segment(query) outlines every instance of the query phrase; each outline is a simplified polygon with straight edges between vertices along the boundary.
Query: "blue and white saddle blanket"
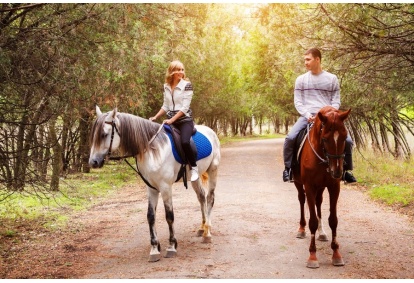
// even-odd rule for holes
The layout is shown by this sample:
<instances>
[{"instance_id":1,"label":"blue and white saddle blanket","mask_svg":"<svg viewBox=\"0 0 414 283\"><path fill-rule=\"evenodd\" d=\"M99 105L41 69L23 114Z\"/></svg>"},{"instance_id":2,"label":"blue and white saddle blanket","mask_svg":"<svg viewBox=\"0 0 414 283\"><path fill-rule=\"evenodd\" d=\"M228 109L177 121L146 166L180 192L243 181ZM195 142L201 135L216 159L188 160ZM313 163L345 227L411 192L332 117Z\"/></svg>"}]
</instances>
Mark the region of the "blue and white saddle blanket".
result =
<instances>
[{"instance_id":1,"label":"blue and white saddle blanket","mask_svg":"<svg viewBox=\"0 0 414 283\"><path fill-rule=\"evenodd\" d=\"M197 130L192 136L192 143L194 143L196 152L197 152L197 157L196 159L197 161L210 155L212 151L212 146L210 142L205 135L201 133ZM184 164L176 147L172 134L172 130L170 126L165 124L164 125L164 129L166 132L170 140L172 147L172 149L175 160L181 164Z\"/></svg>"}]
</instances>

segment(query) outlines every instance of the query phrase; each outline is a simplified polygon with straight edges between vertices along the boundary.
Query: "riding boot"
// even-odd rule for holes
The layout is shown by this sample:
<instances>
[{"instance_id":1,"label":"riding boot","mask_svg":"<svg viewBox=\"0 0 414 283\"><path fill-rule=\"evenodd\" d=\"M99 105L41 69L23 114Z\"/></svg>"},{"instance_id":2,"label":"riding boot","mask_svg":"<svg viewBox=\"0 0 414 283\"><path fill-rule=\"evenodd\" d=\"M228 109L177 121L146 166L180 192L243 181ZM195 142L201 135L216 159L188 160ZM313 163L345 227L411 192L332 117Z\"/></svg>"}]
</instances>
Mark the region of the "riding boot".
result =
<instances>
[{"instance_id":1,"label":"riding boot","mask_svg":"<svg viewBox=\"0 0 414 283\"><path fill-rule=\"evenodd\" d=\"M356 179L353 175L351 171L353 168L352 154L345 154L344 159L344 171L342 179L345 183L354 183L358 181Z\"/></svg>"},{"instance_id":2,"label":"riding boot","mask_svg":"<svg viewBox=\"0 0 414 283\"><path fill-rule=\"evenodd\" d=\"M191 167L191 181L196 181L199 177L198 173L198 169L196 161L196 156L195 156L190 143L183 143L182 146L186 156L186 158Z\"/></svg>"},{"instance_id":3,"label":"riding boot","mask_svg":"<svg viewBox=\"0 0 414 283\"><path fill-rule=\"evenodd\" d=\"M291 181L291 169L287 167L286 166L283 172L283 180L284 182L288 182Z\"/></svg>"},{"instance_id":4,"label":"riding boot","mask_svg":"<svg viewBox=\"0 0 414 283\"><path fill-rule=\"evenodd\" d=\"M344 159L344 171L353 170L352 151L353 146L353 142L350 138L349 136L348 136L345 142Z\"/></svg>"},{"instance_id":5,"label":"riding boot","mask_svg":"<svg viewBox=\"0 0 414 283\"><path fill-rule=\"evenodd\" d=\"M344 160L344 171L353 170L353 167L352 154L349 154L345 153Z\"/></svg>"}]
</instances>

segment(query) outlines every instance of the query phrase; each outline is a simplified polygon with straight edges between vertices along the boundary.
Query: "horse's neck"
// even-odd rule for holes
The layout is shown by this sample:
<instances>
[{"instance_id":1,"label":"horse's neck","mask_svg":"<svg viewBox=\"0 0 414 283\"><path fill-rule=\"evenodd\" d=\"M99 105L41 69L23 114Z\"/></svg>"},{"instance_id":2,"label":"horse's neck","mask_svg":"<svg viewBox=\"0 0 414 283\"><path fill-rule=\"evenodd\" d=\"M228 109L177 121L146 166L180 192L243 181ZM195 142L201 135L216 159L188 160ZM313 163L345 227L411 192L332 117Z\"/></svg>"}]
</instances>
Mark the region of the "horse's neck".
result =
<instances>
[{"instance_id":1,"label":"horse's neck","mask_svg":"<svg viewBox=\"0 0 414 283\"><path fill-rule=\"evenodd\" d=\"M172 167L172 165L168 164L171 160L175 160L173 156L171 145L169 142L164 142L168 137L165 132L161 131L154 139L147 150L142 153L140 157L138 157L137 161L139 165L145 172L149 171L150 172L158 171L162 167Z\"/></svg>"}]
</instances>

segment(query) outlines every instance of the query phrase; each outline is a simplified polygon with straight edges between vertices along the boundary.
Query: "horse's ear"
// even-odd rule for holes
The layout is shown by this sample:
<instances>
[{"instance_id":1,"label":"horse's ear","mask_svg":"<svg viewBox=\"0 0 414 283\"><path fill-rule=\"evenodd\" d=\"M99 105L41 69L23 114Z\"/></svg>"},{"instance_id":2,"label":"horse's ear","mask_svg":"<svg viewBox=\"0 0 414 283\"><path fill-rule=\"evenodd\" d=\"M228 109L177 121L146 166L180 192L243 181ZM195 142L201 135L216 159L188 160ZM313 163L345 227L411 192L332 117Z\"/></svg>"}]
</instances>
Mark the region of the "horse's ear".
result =
<instances>
[{"instance_id":1,"label":"horse's ear","mask_svg":"<svg viewBox=\"0 0 414 283\"><path fill-rule=\"evenodd\" d=\"M317 114L320 120L321 121L323 122L321 123L326 123L327 119L324 115L323 112L322 114L320 110L318 113L319 114Z\"/></svg>"},{"instance_id":2,"label":"horse's ear","mask_svg":"<svg viewBox=\"0 0 414 283\"><path fill-rule=\"evenodd\" d=\"M351 111L351 107L349 110L341 113L340 115L340 119L343 121L347 119Z\"/></svg>"},{"instance_id":3,"label":"horse's ear","mask_svg":"<svg viewBox=\"0 0 414 283\"><path fill-rule=\"evenodd\" d=\"M114 108L113 110L108 113L108 118L111 118L113 120L115 119L118 111L117 108Z\"/></svg>"},{"instance_id":4,"label":"horse's ear","mask_svg":"<svg viewBox=\"0 0 414 283\"><path fill-rule=\"evenodd\" d=\"M98 117L102 115L102 113L98 105L96 105L96 114Z\"/></svg>"},{"instance_id":5,"label":"horse's ear","mask_svg":"<svg viewBox=\"0 0 414 283\"><path fill-rule=\"evenodd\" d=\"M117 107L115 107L112 112L111 115L112 113L112 115L113 120L116 116L118 109L117 111Z\"/></svg>"}]
</instances>

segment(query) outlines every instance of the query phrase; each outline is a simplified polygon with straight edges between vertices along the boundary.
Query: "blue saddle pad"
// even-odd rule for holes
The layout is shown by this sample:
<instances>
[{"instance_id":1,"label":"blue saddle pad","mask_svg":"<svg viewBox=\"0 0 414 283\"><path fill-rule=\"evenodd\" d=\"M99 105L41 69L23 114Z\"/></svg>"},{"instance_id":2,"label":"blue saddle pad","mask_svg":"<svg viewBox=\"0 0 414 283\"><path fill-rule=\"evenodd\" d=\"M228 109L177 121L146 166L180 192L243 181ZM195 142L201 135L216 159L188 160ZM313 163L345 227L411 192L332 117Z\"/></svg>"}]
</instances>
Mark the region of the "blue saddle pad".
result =
<instances>
[{"instance_id":1,"label":"blue saddle pad","mask_svg":"<svg viewBox=\"0 0 414 283\"><path fill-rule=\"evenodd\" d=\"M197 161L210 155L212 151L212 146L210 142L205 135L204 135L198 131L192 136L192 137L197 149L197 157L196 159ZM181 164L183 164L183 162L180 156L179 155L174 143L173 138L171 133L171 129L169 125L164 125L164 128L170 140L172 147L173 154L175 158L175 160Z\"/></svg>"}]
</instances>

